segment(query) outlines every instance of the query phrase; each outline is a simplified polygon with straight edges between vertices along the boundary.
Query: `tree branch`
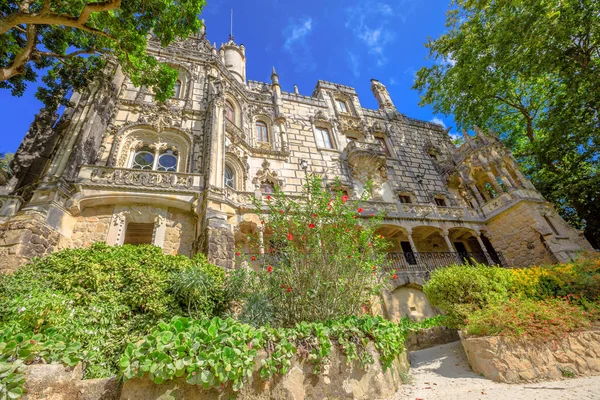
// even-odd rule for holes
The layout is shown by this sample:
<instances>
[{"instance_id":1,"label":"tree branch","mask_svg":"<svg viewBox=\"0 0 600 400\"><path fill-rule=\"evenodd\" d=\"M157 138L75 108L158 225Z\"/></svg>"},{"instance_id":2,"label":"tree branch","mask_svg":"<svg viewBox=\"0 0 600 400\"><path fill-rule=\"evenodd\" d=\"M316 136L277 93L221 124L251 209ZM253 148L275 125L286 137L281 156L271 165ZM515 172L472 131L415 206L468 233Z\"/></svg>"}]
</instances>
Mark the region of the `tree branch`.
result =
<instances>
[{"instance_id":1,"label":"tree branch","mask_svg":"<svg viewBox=\"0 0 600 400\"><path fill-rule=\"evenodd\" d=\"M101 2L93 3L87 3L79 16L77 20L79 24L85 24L89 18L90 15L94 12L99 12L112 10L120 8L121 4L121 0L110 0Z\"/></svg>"},{"instance_id":2,"label":"tree branch","mask_svg":"<svg viewBox=\"0 0 600 400\"><path fill-rule=\"evenodd\" d=\"M18 54L10 65L4 68L0 69L0 81L8 80L14 76L18 75L22 73L25 65L30 58L33 51L35 47L37 36L37 27L34 25L27 25L26 28L27 41L25 46L19 54Z\"/></svg>"}]
</instances>

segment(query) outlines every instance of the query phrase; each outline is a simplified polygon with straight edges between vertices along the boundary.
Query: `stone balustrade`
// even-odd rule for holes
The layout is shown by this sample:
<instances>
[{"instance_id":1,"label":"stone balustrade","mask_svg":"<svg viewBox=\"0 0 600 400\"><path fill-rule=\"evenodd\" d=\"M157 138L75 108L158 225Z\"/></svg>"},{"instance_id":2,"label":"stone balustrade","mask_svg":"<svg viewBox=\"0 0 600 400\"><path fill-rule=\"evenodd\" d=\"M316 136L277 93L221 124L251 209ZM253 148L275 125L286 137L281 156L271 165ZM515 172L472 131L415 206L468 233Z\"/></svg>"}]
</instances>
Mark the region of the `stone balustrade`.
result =
<instances>
[{"instance_id":1,"label":"stone balustrade","mask_svg":"<svg viewBox=\"0 0 600 400\"><path fill-rule=\"evenodd\" d=\"M121 187L130 188L134 187L148 189L173 191L196 192L201 189L203 179L202 175L176 172L171 172L122 168L115 168L100 166L82 166L78 178L78 183L90 186L109 186L112 188L117 188Z\"/></svg>"},{"instance_id":2,"label":"stone balustrade","mask_svg":"<svg viewBox=\"0 0 600 400\"><path fill-rule=\"evenodd\" d=\"M509 207L521 200L528 200L545 201L541 194L534 190L524 188L520 188L510 192L503 193L489 201L481 207L482 212L487 216Z\"/></svg>"}]
</instances>

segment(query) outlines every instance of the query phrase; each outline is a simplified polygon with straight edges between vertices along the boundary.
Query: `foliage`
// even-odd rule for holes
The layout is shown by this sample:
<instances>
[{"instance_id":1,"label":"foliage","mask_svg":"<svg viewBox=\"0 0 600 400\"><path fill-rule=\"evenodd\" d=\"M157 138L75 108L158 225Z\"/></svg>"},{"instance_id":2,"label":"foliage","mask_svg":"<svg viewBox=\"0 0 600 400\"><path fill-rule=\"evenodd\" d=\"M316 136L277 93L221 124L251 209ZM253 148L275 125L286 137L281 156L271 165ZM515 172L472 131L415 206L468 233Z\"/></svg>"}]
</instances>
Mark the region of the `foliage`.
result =
<instances>
[{"instance_id":1,"label":"foliage","mask_svg":"<svg viewBox=\"0 0 600 400\"><path fill-rule=\"evenodd\" d=\"M389 368L394 360L403 352L406 333L401 326L379 317L365 317L349 317L339 320L312 323L302 322L291 328L254 327L231 319L194 320L178 317L167 323L160 323L158 328L138 343L128 345L120 361L120 366L125 380L146 376L158 384L184 375L188 383L208 388L231 384L235 390L239 390L253 373L254 361L260 349L266 350L267 357L262 360L260 374L263 380L277 374L285 374L290 369L292 358L297 355L305 356L314 363L316 372L331 353L332 345L340 345L346 356L347 362L358 361L363 368L375 361L366 350L367 343L373 342L385 370Z\"/></svg>"},{"instance_id":2,"label":"foliage","mask_svg":"<svg viewBox=\"0 0 600 400\"><path fill-rule=\"evenodd\" d=\"M10 163L14 157L14 153L0 153L0 174L4 173L7 176L11 176L12 172L10 168Z\"/></svg>"},{"instance_id":3,"label":"foliage","mask_svg":"<svg viewBox=\"0 0 600 400\"><path fill-rule=\"evenodd\" d=\"M68 92L82 90L93 80L102 75L108 59L115 58L135 85L151 87L157 99L163 101L175 94L173 88L178 72L145 52L150 33L164 46L178 39L184 39L199 30L202 24L198 16L205 4L204 0L112 0L101 2L84 0L56 1L17 1L13 0L0 2L0 88L10 89L15 96L20 96L24 93L27 83L36 81L38 74L35 70L42 70L45 74L42 79L46 86L38 91L37 96L49 110L56 110L59 104L67 104L66 96Z\"/></svg>"},{"instance_id":4,"label":"foliage","mask_svg":"<svg viewBox=\"0 0 600 400\"><path fill-rule=\"evenodd\" d=\"M208 264L204 258L197 257L192 260L186 257L164 255L161 249L153 246L119 246L111 247L98 243L88 249L64 250L36 260L9 276L0 276L0 331L11 332L13 339L5 333L5 342L12 340L19 334L29 338L39 334L52 340L48 342L81 343L85 364L85 376L89 378L108 376L116 373L119 358L127 343L137 341L154 327L157 320L175 315L186 315L190 301L203 316L211 316L226 307L227 299L219 297L224 291L224 276L222 270ZM200 270L213 281L206 293L175 291L176 283L186 280L181 277L191 270ZM43 356L43 349L37 346L34 353Z\"/></svg>"},{"instance_id":5,"label":"foliage","mask_svg":"<svg viewBox=\"0 0 600 400\"><path fill-rule=\"evenodd\" d=\"M434 270L430 279L422 288L433 306L438 308L445 312L448 318L448 325L460 327L468 314L478 309L483 308L492 303L508 299L513 289L514 276L511 270L498 267L491 267L477 263L470 265L455 265Z\"/></svg>"},{"instance_id":6,"label":"foliage","mask_svg":"<svg viewBox=\"0 0 600 400\"><path fill-rule=\"evenodd\" d=\"M273 311L273 323L282 326L291 326L300 321L312 322L359 314L366 303L381 289L385 275L382 268L385 260L384 248L388 245L382 237L374 233L381 223L382 215L361 207L368 208L369 187L358 201L352 201L339 190L334 189L333 193L325 189L322 178L310 174L304 187L304 195L298 199L286 195L277 189L275 194L255 200L255 210L266 233L264 239L265 254L259 254L261 235L248 235L250 259L238 252L236 260L240 268L249 265L257 269L257 274L248 274L248 283L243 285L249 293L259 293Z\"/></svg>"},{"instance_id":7,"label":"foliage","mask_svg":"<svg viewBox=\"0 0 600 400\"><path fill-rule=\"evenodd\" d=\"M490 304L486 307L475 311L468 316L465 327L465 331L468 335L479 336L509 336L514 337L527 336L539 338L551 338L564 337L565 334L584 330L591 327L590 314L565 299L532 300L528 299L511 299Z\"/></svg>"},{"instance_id":8,"label":"foliage","mask_svg":"<svg viewBox=\"0 0 600 400\"><path fill-rule=\"evenodd\" d=\"M563 217L576 227L585 228L586 237L596 246L600 246L600 206L597 189L600 185L598 136L600 121L597 117L600 111L600 22L600 3L594 0L565 0L534 1L522 0L484 1L454 0L447 16L447 31L436 39L430 39L426 46L435 63L418 71L414 88L422 93L421 105L433 105L435 113L453 114L460 128L468 128L473 125L486 126L500 133L502 139L513 151L525 172L547 199L553 202Z\"/></svg>"}]
</instances>

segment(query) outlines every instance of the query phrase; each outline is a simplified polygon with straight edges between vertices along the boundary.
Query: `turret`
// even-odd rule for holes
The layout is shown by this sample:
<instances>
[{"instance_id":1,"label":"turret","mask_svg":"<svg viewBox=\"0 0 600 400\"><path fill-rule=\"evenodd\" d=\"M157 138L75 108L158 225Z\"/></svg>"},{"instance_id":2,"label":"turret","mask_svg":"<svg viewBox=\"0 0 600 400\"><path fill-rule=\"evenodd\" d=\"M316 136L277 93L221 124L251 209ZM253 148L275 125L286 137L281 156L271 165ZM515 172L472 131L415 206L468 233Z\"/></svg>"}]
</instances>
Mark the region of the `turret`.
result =
<instances>
[{"instance_id":1,"label":"turret","mask_svg":"<svg viewBox=\"0 0 600 400\"><path fill-rule=\"evenodd\" d=\"M245 84L246 82L246 65L245 48L243 44L238 46L233 40L233 36L230 36L230 40L226 43L221 45L220 52L221 60L225 66L234 76L240 83Z\"/></svg>"},{"instance_id":2,"label":"turret","mask_svg":"<svg viewBox=\"0 0 600 400\"><path fill-rule=\"evenodd\" d=\"M382 83L375 79L371 79L371 88L373 93L376 98L379 105L380 109L395 109L394 105L387 89Z\"/></svg>"}]
</instances>

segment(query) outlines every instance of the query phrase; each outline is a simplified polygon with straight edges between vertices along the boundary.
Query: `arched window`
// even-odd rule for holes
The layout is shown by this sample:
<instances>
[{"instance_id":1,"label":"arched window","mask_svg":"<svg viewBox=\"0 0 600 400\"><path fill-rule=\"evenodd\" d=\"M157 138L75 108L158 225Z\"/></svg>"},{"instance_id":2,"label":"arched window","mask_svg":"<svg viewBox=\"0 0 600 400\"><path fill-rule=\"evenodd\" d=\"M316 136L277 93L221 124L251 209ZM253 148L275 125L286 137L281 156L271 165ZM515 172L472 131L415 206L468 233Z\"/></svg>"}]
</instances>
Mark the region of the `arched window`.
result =
<instances>
[{"instance_id":1,"label":"arched window","mask_svg":"<svg viewBox=\"0 0 600 400\"><path fill-rule=\"evenodd\" d=\"M236 189L235 180L235 173L233 169L229 166L227 165L225 166L224 177L224 185L232 189Z\"/></svg>"},{"instance_id":2,"label":"arched window","mask_svg":"<svg viewBox=\"0 0 600 400\"><path fill-rule=\"evenodd\" d=\"M257 121L256 124L256 133L257 141L260 142L268 142L268 131L266 123L265 123L261 121Z\"/></svg>"},{"instance_id":3,"label":"arched window","mask_svg":"<svg viewBox=\"0 0 600 400\"><path fill-rule=\"evenodd\" d=\"M178 155L176 151L172 150L166 150L162 151L158 154L148 147L146 146L135 152L133 159L131 168L134 169L168 171L177 171Z\"/></svg>"},{"instance_id":4,"label":"arched window","mask_svg":"<svg viewBox=\"0 0 600 400\"><path fill-rule=\"evenodd\" d=\"M132 168L137 169L152 170L154 166L154 154L148 147L144 147L137 151L134 156L133 161Z\"/></svg>"},{"instance_id":5,"label":"arched window","mask_svg":"<svg viewBox=\"0 0 600 400\"><path fill-rule=\"evenodd\" d=\"M181 92L182 84L181 80L178 79L175 84L174 87L174 98L180 98Z\"/></svg>"},{"instance_id":6,"label":"arched window","mask_svg":"<svg viewBox=\"0 0 600 400\"><path fill-rule=\"evenodd\" d=\"M316 141L317 147L329 149L333 149L332 141L328 129L319 127L316 127Z\"/></svg>"},{"instance_id":7,"label":"arched window","mask_svg":"<svg viewBox=\"0 0 600 400\"><path fill-rule=\"evenodd\" d=\"M226 101L226 119L235 124L235 111L233 105L228 101Z\"/></svg>"},{"instance_id":8,"label":"arched window","mask_svg":"<svg viewBox=\"0 0 600 400\"><path fill-rule=\"evenodd\" d=\"M178 159L176 155L173 150L168 150L161 153L158 158L157 168L156 169L160 171L177 171L177 163Z\"/></svg>"}]
</instances>

